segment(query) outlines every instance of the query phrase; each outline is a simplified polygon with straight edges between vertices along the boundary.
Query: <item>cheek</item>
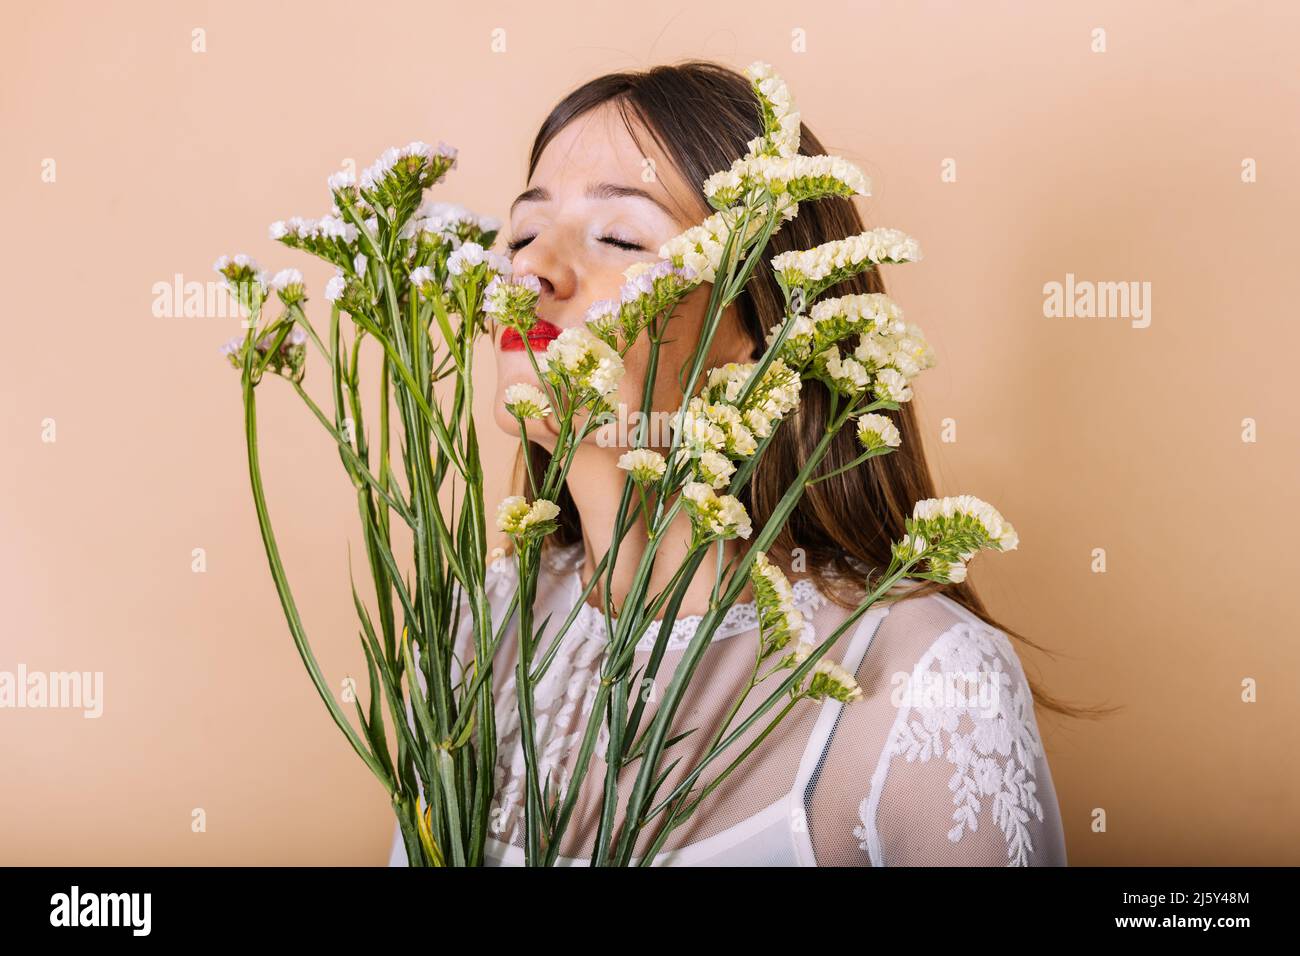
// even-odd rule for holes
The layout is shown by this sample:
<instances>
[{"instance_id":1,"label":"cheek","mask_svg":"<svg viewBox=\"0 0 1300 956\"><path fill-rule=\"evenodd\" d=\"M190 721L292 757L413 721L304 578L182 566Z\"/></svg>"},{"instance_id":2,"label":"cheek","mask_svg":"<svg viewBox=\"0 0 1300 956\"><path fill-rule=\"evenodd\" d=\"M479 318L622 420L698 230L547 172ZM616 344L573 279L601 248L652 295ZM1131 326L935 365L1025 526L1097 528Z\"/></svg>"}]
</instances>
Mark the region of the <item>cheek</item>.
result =
<instances>
[{"instance_id":1,"label":"cheek","mask_svg":"<svg viewBox=\"0 0 1300 956\"><path fill-rule=\"evenodd\" d=\"M499 394L493 408L493 419L498 428L508 436L518 437L518 425L513 417L506 410Z\"/></svg>"},{"instance_id":2,"label":"cheek","mask_svg":"<svg viewBox=\"0 0 1300 956\"><path fill-rule=\"evenodd\" d=\"M497 374L494 401L500 415L510 416L504 409L505 393L508 387L517 383L526 383L540 388L539 380L525 352L507 352L495 351L494 356Z\"/></svg>"},{"instance_id":3,"label":"cheek","mask_svg":"<svg viewBox=\"0 0 1300 956\"><path fill-rule=\"evenodd\" d=\"M659 373L656 383L656 394L664 404L675 408L681 404L683 379L690 373L691 358L700 340L709 296L709 286L692 292L678 307L669 324L659 356ZM695 381L693 391L698 393L709 369L707 362Z\"/></svg>"},{"instance_id":4,"label":"cheek","mask_svg":"<svg viewBox=\"0 0 1300 956\"><path fill-rule=\"evenodd\" d=\"M680 379L683 368L687 366L701 335L704 315L707 308L710 287L700 287L681 302L668 322L659 351L654 394L654 408L676 411L681 402L682 394ZM624 357L625 374L619 389L619 397L632 409L639 409L648 371L650 345L647 334L643 331ZM703 382L697 379L696 391Z\"/></svg>"},{"instance_id":5,"label":"cheek","mask_svg":"<svg viewBox=\"0 0 1300 956\"><path fill-rule=\"evenodd\" d=\"M658 353L657 367L652 398L652 408L663 411L675 411L681 403L682 392L679 380L683 368L687 366L698 337L698 330L684 317L673 320ZM650 344L643 334L624 357L625 373L619 388L618 398L627 405L629 412L642 408L644 390L649 374Z\"/></svg>"},{"instance_id":6,"label":"cheek","mask_svg":"<svg viewBox=\"0 0 1300 956\"><path fill-rule=\"evenodd\" d=\"M624 371L618 391L619 396L630 402L639 402L647 376L650 347L644 336L637 340L623 356Z\"/></svg>"}]
</instances>

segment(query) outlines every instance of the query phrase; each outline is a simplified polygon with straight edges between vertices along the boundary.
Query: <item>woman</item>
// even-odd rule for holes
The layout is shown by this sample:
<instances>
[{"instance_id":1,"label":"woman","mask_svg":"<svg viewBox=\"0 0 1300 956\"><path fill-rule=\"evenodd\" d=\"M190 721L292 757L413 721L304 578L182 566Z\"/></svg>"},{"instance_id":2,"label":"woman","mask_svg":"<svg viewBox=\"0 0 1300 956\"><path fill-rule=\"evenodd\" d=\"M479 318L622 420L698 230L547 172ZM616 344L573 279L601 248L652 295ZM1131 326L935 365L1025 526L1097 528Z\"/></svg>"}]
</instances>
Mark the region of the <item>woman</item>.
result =
<instances>
[{"instance_id":1,"label":"woman","mask_svg":"<svg viewBox=\"0 0 1300 956\"><path fill-rule=\"evenodd\" d=\"M905 597L877 605L842 636L827 656L855 675L864 697L851 703L803 701L666 842L655 863L673 865L1063 865L1066 861L1059 809L1034 716L1034 701L1065 713L1066 707L1032 691L1008 636L991 621L968 583L946 588L913 581ZM715 64L695 62L597 78L568 95L548 116L533 144L526 189L512 204L508 246L516 273L536 275L542 290L531 346L540 353L561 330L581 325L592 301L618 297L624 270L638 261L656 261L661 244L710 214L700 186L710 173L728 167L761 132L754 94L745 76ZM824 640L858 603L865 569L885 567L913 501L934 496L913 411L906 403L893 417L902 436L901 449L810 487L769 555L792 582L807 639ZM576 604L609 543L627 472L616 467L631 429L625 421L600 427L579 447L560 502L560 528L547 538L534 621L553 620L542 647ZM593 697L606 634L602 587L595 586L537 691L536 719L543 780L566 787ZM757 623L749 587L715 634L673 730L702 729L673 746L684 757L662 790L671 791L752 674ZM499 755L492 862L522 862L523 758L514 703L513 646L508 638L497 663ZM828 418L828 392L817 382L804 382L801 411L782 426L742 498L756 527L762 527ZM782 317L780 292L766 264L724 316L705 368L757 359L767 333ZM682 301L661 352L653 407L667 416L683 399L677 373L696 347L709 295L707 284ZM863 232L863 224L849 199L808 202L775 233L766 257ZM576 812L559 851L564 862L588 861L599 816L605 765L597 758L586 776ZM685 596L658 674L669 677L709 600L718 556L710 551ZM519 425L503 405L508 386L537 379L517 333L493 329L497 366L496 421L515 436ZM689 551L690 525L684 514L662 543L649 594L664 588ZM640 409L649 347L643 337L625 357L626 374L612 400L618 409ZM621 546L611 588L614 609L621 607L646 538L632 533ZM493 561L489 581L494 611L502 613L517 585L512 557ZM539 475L555 446L556 426L550 418L529 425L527 450ZM874 270L832 289L826 295L885 291ZM845 429L824 465L828 471L855 458L853 429ZM639 644L634 674L644 665L657 634L657 621ZM801 153L826 152L803 126ZM647 723L657 704L653 683L645 688ZM623 800L638 768L633 763L620 778ZM760 720L733 749L738 754L765 724ZM392 863L406 862L400 833L393 844ZM521 448L516 492L526 495ZM669 443L651 421L651 445ZM727 561L746 544L728 540Z\"/></svg>"}]
</instances>

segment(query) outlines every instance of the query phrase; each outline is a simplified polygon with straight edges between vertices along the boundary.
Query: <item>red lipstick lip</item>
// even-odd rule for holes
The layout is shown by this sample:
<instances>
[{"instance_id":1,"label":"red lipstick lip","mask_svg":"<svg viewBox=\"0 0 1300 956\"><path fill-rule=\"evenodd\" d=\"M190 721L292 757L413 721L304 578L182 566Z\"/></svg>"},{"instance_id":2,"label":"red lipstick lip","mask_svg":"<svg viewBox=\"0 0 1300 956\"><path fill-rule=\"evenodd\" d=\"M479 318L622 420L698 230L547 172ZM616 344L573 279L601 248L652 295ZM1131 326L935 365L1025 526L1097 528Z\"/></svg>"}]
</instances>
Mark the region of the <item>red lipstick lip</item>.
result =
<instances>
[{"instance_id":1,"label":"red lipstick lip","mask_svg":"<svg viewBox=\"0 0 1300 956\"><path fill-rule=\"evenodd\" d=\"M534 351L545 351L551 341L559 337L561 330L554 325L539 318L528 333L528 341ZM499 346L500 351L521 351L525 349L523 338L517 330L507 327L502 333Z\"/></svg>"}]
</instances>

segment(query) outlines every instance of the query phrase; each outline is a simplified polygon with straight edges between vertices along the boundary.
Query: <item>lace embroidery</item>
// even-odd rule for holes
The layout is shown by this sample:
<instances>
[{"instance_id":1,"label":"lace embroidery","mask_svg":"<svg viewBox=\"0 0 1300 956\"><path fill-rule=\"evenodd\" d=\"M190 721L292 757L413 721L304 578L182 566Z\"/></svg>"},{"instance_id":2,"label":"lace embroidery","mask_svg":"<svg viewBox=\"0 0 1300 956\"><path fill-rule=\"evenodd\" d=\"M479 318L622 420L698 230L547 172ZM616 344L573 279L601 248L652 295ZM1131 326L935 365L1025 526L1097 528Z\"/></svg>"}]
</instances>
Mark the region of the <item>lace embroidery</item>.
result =
<instances>
[{"instance_id":1,"label":"lace embroidery","mask_svg":"<svg viewBox=\"0 0 1300 956\"><path fill-rule=\"evenodd\" d=\"M552 550L544 547L542 554L547 568L554 573L568 578L574 601L578 599L582 588L578 558L581 553L581 543L577 543ZM759 628L759 618L756 602L750 601L733 604L724 615L712 637L714 641ZM512 557L500 557L491 562L486 588L489 592L509 595L517 584L516 565ZM604 611L584 601L572 625L593 640L607 640ZM802 578L791 583L794 605L804 612L816 611L827 603L829 599L820 592L812 578ZM689 615L675 620L667 642L667 650L681 650L687 647L703 619L703 615ZM663 624L660 620L651 621L637 644L637 651L649 653L653 648ZM805 640L812 640L811 626L805 622Z\"/></svg>"},{"instance_id":2,"label":"lace embroidery","mask_svg":"<svg viewBox=\"0 0 1300 956\"><path fill-rule=\"evenodd\" d=\"M732 604L711 637L714 641L759 628L759 617L756 603L752 601ZM667 650L683 650L689 645L703 619L703 615L690 615L675 619L667 641ZM602 610L584 601L574 624L595 639L607 640L605 616ZM811 610L821 607L828 599L818 591L811 577L792 582L794 604L801 610ZM656 619L650 623L637 644L637 651L649 652L653 649L663 623ZM582 588L580 583L575 591L575 599ZM812 627L805 622L805 631ZM805 639L812 640L806 633Z\"/></svg>"},{"instance_id":3,"label":"lace embroidery","mask_svg":"<svg viewBox=\"0 0 1300 956\"><path fill-rule=\"evenodd\" d=\"M608 639L603 612L585 601L564 639L566 643L534 690L534 710L540 780L556 794L568 786L571 777L565 760L581 742L599 684L595 676ZM497 841L518 843L522 835L525 766L514 674L506 679L498 695L495 712L498 737L498 755L494 774L497 792L491 811L491 830ZM759 620L755 601L733 604L712 637L716 640L758 628ZM517 585L515 560L507 555L490 562L487 591L508 597ZM829 599L818 590L811 577L792 582L795 605L805 610L821 607ZM675 621L667 644L670 650L686 647L703 617L692 615ZM574 601L581 592L580 571L562 558L546 562L552 571L566 574ZM638 643L638 650L650 651L662 624L654 620ZM608 741L608 728L601 724L596 743L596 755L603 755ZM804 639L815 640L815 630L806 619ZM559 728L575 727L567 734Z\"/></svg>"},{"instance_id":4,"label":"lace embroidery","mask_svg":"<svg viewBox=\"0 0 1300 956\"><path fill-rule=\"evenodd\" d=\"M1027 866L1034 848L1029 829L1030 814L1042 823L1045 814L1037 796L1036 763L1044 754L1034 715L1032 697L1008 638L1002 632L961 622L940 636L914 667L909 688L922 688L901 706L872 781L871 792L858 808L862 824L852 831L878 866L882 861L875 818L889 763L896 757L925 762L942 754L954 768L948 783L952 796L954 826L947 833L948 840L957 844L966 832L977 832L985 799L990 798L991 816L1006 840L1009 866ZM969 732L961 732L963 716L969 721Z\"/></svg>"}]
</instances>

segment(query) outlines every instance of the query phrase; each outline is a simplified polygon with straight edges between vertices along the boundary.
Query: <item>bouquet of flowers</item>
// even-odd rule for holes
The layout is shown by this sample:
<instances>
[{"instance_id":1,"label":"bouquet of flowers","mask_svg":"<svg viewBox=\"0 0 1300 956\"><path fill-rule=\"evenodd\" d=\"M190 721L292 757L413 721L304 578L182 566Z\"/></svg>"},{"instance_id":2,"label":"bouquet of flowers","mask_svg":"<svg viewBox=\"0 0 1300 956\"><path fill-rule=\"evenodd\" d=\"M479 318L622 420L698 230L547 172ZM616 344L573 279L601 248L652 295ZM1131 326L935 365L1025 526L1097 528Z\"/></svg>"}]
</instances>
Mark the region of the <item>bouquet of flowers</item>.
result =
<instances>
[{"instance_id":1,"label":"bouquet of flowers","mask_svg":"<svg viewBox=\"0 0 1300 956\"><path fill-rule=\"evenodd\" d=\"M783 81L761 62L747 69L764 129L743 157L702 184L714 214L663 245L659 261L628 268L620 299L593 303L583 327L566 329L539 355L527 343L541 289L537 277L513 274L509 260L491 251L498 225L455 206L424 203L424 193L457 165L453 148L416 143L387 151L358 177L344 171L328 178L334 207L324 218L273 223L271 238L329 261L338 271L325 287L330 322L319 331L307 317L303 277L289 268L268 279L247 256L223 257L215 265L249 315L248 331L224 349L240 376L253 500L272 576L296 647L335 723L389 794L412 865L480 865L489 832L496 752L493 664L511 619L517 619L515 688L525 760L525 857L530 865L553 865L599 742L607 775L592 865L642 865L800 701L861 697L853 676L823 656L852 624L905 576L944 583L964 580L966 564L979 549L1011 550L1017 534L992 506L970 496L918 502L887 568L865 573L863 602L824 641L806 643L788 579L765 554L808 486L899 447L900 433L888 414L912 397L911 381L935 360L922 332L883 293L821 298L836 283L882 264L919 260L918 243L895 229L881 229L770 259L787 313L756 362L703 368L721 316L755 274L771 235L807 201L869 193L865 176L842 157L798 155L800 120ZM580 441L616 414L610 400L623 372L623 355L643 335L650 345L640 424L619 464L627 472L614 535L580 601L605 577L604 609L611 636L573 774L563 787L539 778L533 690L560 648L579 606L542 652L532 615L543 541L556 527L559 494ZM333 442L356 494L371 585L368 596L352 587L369 682L368 704L357 700L355 725L331 692L312 651L291 591L269 514L259 460L256 391L268 371L288 382ZM527 422L554 415L559 435L546 472L528 475L528 496L511 496L489 510L474 416L474 344L491 320L521 332L540 385L511 385L505 403L526 437ZM748 582L761 618L753 675L697 761L670 792L660 792L673 756L673 721L713 634ZM763 528L754 529L738 496L782 423L798 411L804 381L823 382L833 397L822 438ZM710 298L666 454L646 445L657 356L679 301L706 282ZM719 550L710 603L650 719L637 688L655 677L683 595L711 547ZM512 540L520 585L502 620L494 620L485 591L489 521ZM662 592L649 593L658 537L684 509L692 528L691 554ZM624 535L640 520L649 534L624 605L615 617L608 588ZM819 468L835 435L851 426L862 452L829 474ZM323 359L330 397L324 408L302 388L309 346ZM654 620L664 621L644 673L632 674L633 649ZM770 720L754 745L723 767L721 757L751 726ZM362 356L377 349L378 382L362 389ZM724 563L721 542L738 537L751 541L740 557ZM619 770L638 765L626 803L619 798ZM363 413L363 391L379 396L368 421ZM762 699L742 721L735 720L753 693ZM637 858L633 850L648 828L650 850ZM466 614L468 645L453 646Z\"/></svg>"}]
</instances>

